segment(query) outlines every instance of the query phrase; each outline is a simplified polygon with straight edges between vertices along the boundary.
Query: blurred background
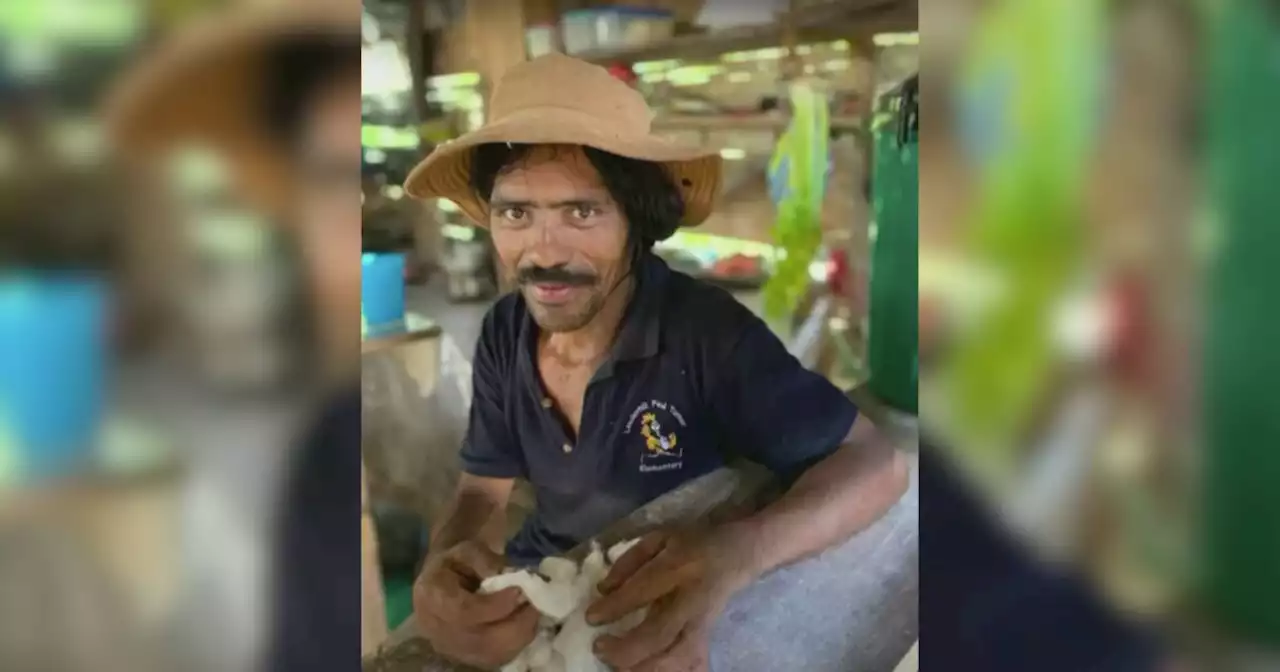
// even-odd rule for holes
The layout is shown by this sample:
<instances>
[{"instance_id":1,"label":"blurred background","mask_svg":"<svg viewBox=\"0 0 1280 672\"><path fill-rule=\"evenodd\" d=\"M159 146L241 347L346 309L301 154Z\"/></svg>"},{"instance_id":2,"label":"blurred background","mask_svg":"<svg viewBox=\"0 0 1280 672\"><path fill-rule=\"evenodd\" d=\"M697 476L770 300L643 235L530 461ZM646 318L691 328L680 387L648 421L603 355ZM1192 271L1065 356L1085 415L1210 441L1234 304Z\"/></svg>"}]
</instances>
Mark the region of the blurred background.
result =
<instances>
[{"instance_id":1,"label":"blurred background","mask_svg":"<svg viewBox=\"0 0 1280 672\"><path fill-rule=\"evenodd\" d=\"M888 418L935 436L964 480L1045 563L1078 571L1120 612L1161 627L1209 669L1280 669L1279 410L1272 390L1280 331L1268 290L1277 284L1276 119L1280 119L1279 13L1267 0L930 0L906 2L606 2L363 2L363 6L363 452L367 474L365 650L389 643L408 612L406 585L425 549L422 532L447 491L470 389L468 363L482 313L501 288L483 235L447 204L406 200L398 186L420 155L482 121L487 88L509 64L557 48L607 66L645 93L665 133L722 150L730 168L724 198L713 220L668 242L662 253L685 270L726 285L769 320L803 360ZM123 69L196 15L226 3L207 1L48 0L0 7L0 669L252 669L267 636L267 564L284 463L316 388L303 373L311 360L296 245L276 219L229 187L240 177L209 148L183 147L161 166L136 166L102 142L101 100Z\"/></svg>"},{"instance_id":2,"label":"blurred background","mask_svg":"<svg viewBox=\"0 0 1280 672\"><path fill-rule=\"evenodd\" d=\"M881 372L874 386L909 425L915 410L916 242L916 138L904 85L917 73L920 49L915 3L892 0L642 0L624 3L575 0L363 1L363 210L363 453L371 515L366 524L366 650L383 647L366 660L366 670L414 670L412 583L427 549L427 530L448 504L458 473L457 453L467 421L471 360L484 314L505 289L484 229L473 226L449 200L424 203L405 197L401 185L412 166L434 146L480 126L486 118L485 102L501 72L521 61L557 50L600 65L641 92L654 112L653 128L676 141L718 150L726 161L726 184L712 219L659 244L659 253L675 268L723 287L770 322L797 355L851 392L869 395L873 366ZM520 482L507 515L514 532L534 506L533 493ZM872 202L884 211L878 223Z\"/></svg>"},{"instance_id":3,"label":"blurred background","mask_svg":"<svg viewBox=\"0 0 1280 672\"><path fill-rule=\"evenodd\" d=\"M920 401L923 431L945 447L957 473L1046 565L1082 574L1116 611L1155 626L1204 669L1279 669L1280 551L1277 520L1276 399L1267 381L1274 377L1276 323L1259 292L1275 282L1275 194L1267 185L1275 163L1276 61L1280 17L1275 3L1246 0L1219 3L1076 0L921 2L923 113L919 193ZM921 604L928 610L928 578Z\"/></svg>"},{"instance_id":4,"label":"blurred background","mask_svg":"<svg viewBox=\"0 0 1280 672\"><path fill-rule=\"evenodd\" d=\"M215 147L186 143L145 162L109 142L104 123L104 104L127 71L147 62L151 49L201 15L228 3L59 0L40 4L5 2L0 11L0 321L0 670L253 669L270 635L270 554L287 465L319 386L308 370L317 367L297 246L274 213L250 201L233 185L241 177Z\"/></svg>"}]
</instances>

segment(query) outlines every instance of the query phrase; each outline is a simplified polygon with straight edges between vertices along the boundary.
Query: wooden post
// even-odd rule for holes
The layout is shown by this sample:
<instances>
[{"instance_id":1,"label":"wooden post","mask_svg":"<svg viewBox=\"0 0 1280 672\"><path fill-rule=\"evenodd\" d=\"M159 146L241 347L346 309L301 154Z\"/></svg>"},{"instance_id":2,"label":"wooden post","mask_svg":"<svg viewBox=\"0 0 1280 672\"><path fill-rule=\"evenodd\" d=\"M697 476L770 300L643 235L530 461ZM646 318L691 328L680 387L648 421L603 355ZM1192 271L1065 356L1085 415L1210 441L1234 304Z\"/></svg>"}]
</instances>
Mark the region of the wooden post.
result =
<instances>
[{"instance_id":1,"label":"wooden post","mask_svg":"<svg viewBox=\"0 0 1280 672\"><path fill-rule=\"evenodd\" d=\"M362 636L361 649L362 655L371 653L386 639L388 632L385 607L385 598L379 561L378 543L372 515L369 511L367 485L364 468L362 463L361 474L362 516L361 525L362 547Z\"/></svg>"},{"instance_id":2,"label":"wooden post","mask_svg":"<svg viewBox=\"0 0 1280 672\"><path fill-rule=\"evenodd\" d=\"M430 149L422 133L422 127L427 121L429 114L426 98L426 79L431 73L427 72L424 61L424 36L425 0L408 0L408 15L404 29L406 31L404 43L406 47L411 80L412 109L414 113L414 122L418 137L419 146L424 152Z\"/></svg>"},{"instance_id":3,"label":"wooden post","mask_svg":"<svg viewBox=\"0 0 1280 672\"><path fill-rule=\"evenodd\" d=\"M876 75L876 47L873 36L865 34L859 34L849 38L850 48L850 65L854 69L857 80L857 87L860 98L858 109L853 113L868 121L874 109L874 100L877 86Z\"/></svg>"},{"instance_id":4,"label":"wooden post","mask_svg":"<svg viewBox=\"0 0 1280 672\"><path fill-rule=\"evenodd\" d=\"M483 94L487 102L495 83L507 69L526 60L525 34L526 14L524 3L507 0L468 0L465 16L467 42L472 64L481 77ZM500 292L506 292L513 289L505 279L499 262L495 254L493 259ZM488 117L487 103L484 116Z\"/></svg>"},{"instance_id":5,"label":"wooden post","mask_svg":"<svg viewBox=\"0 0 1280 672\"><path fill-rule=\"evenodd\" d=\"M468 0L465 15L468 50L471 54L476 71L480 74L487 95L491 93L493 85L508 68L526 59L525 38L526 17L524 4L507 0Z\"/></svg>"},{"instance_id":6,"label":"wooden post","mask_svg":"<svg viewBox=\"0 0 1280 672\"><path fill-rule=\"evenodd\" d=\"M799 37L796 21L796 16L802 0L788 0L788 6L782 18L782 46L786 51L782 63L781 74L783 82L790 82L803 74L803 63L797 52Z\"/></svg>"},{"instance_id":7,"label":"wooden post","mask_svg":"<svg viewBox=\"0 0 1280 672\"><path fill-rule=\"evenodd\" d=\"M528 26L551 23L556 23L559 18L559 11L556 0L523 0L525 16L525 22Z\"/></svg>"},{"instance_id":8,"label":"wooden post","mask_svg":"<svg viewBox=\"0 0 1280 672\"><path fill-rule=\"evenodd\" d=\"M855 135L859 163L855 168L855 179L859 185L872 178L873 164L873 143L870 131L874 113L877 84L875 61L876 47L872 36L864 34L852 36L849 40L851 47L850 54L851 66L857 74L858 107L853 114L862 120L861 125L864 132ZM850 222L851 234L846 246L849 256L850 282L866 282L870 276L870 251L869 228L872 206L858 189L854 197L860 201L859 207L854 210L862 215L857 222ZM855 350L865 361L867 335L861 331L861 319L867 315L869 290L864 286L853 293L856 303L850 307L854 322L852 331L860 337Z\"/></svg>"}]
</instances>

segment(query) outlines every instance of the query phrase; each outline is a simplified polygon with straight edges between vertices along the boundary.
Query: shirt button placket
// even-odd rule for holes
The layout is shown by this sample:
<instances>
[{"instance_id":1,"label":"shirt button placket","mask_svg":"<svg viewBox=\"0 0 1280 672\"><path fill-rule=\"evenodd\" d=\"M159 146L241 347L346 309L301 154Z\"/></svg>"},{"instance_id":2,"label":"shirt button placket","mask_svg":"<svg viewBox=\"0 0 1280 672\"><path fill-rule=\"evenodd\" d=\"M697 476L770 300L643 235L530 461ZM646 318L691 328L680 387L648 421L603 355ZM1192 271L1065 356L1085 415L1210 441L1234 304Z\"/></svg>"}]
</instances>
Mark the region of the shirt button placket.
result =
<instances>
[{"instance_id":1,"label":"shirt button placket","mask_svg":"<svg viewBox=\"0 0 1280 672\"><path fill-rule=\"evenodd\" d=\"M543 409L549 411L552 407L554 402L549 396L544 396L540 402ZM562 446L562 451L566 454L572 453L573 445L569 442L565 442Z\"/></svg>"}]
</instances>

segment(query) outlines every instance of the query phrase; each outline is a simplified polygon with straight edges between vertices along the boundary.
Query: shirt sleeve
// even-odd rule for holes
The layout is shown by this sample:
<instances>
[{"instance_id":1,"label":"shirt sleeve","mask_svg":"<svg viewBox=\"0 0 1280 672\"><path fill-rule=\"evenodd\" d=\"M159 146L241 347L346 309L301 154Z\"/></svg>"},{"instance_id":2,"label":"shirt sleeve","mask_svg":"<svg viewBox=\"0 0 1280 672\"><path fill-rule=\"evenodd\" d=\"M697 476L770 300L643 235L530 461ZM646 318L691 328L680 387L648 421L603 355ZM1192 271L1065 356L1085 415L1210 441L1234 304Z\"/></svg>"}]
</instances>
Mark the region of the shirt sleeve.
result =
<instances>
[{"instance_id":1,"label":"shirt sleeve","mask_svg":"<svg viewBox=\"0 0 1280 672\"><path fill-rule=\"evenodd\" d=\"M753 316L742 329L736 342L714 376L710 394L711 406L721 428L727 453L762 464L783 478L792 478L835 451L846 437L858 414L856 406L826 378L805 368L785 347L764 322Z\"/></svg>"},{"instance_id":2,"label":"shirt sleeve","mask_svg":"<svg viewBox=\"0 0 1280 672\"><path fill-rule=\"evenodd\" d=\"M468 426L460 454L463 472L473 475L492 478L509 478L526 477L526 467L519 444L514 438L506 412L506 381L510 379L510 357L504 358L499 355L503 350L503 340L495 324L496 306L485 318L472 362L472 384L473 396L470 407Z\"/></svg>"}]
</instances>

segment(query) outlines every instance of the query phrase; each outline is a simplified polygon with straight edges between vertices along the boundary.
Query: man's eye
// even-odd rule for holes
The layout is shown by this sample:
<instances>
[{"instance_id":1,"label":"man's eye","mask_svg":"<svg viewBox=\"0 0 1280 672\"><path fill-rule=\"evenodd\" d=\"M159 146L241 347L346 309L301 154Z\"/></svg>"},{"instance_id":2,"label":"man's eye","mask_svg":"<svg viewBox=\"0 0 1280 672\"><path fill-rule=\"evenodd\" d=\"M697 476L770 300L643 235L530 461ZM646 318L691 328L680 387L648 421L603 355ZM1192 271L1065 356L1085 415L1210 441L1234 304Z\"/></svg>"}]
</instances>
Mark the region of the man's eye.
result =
<instances>
[{"instance_id":1,"label":"man's eye","mask_svg":"<svg viewBox=\"0 0 1280 672\"><path fill-rule=\"evenodd\" d=\"M500 214L503 218L511 220L523 220L526 214L522 208L514 207L509 207L501 210Z\"/></svg>"},{"instance_id":2,"label":"man's eye","mask_svg":"<svg viewBox=\"0 0 1280 672\"><path fill-rule=\"evenodd\" d=\"M598 214L599 212L596 208L585 206L580 206L573 209L573 214L575 218L582 219L587 219Z\"/></svg>"}]
</instances>

